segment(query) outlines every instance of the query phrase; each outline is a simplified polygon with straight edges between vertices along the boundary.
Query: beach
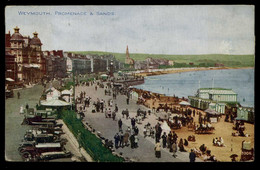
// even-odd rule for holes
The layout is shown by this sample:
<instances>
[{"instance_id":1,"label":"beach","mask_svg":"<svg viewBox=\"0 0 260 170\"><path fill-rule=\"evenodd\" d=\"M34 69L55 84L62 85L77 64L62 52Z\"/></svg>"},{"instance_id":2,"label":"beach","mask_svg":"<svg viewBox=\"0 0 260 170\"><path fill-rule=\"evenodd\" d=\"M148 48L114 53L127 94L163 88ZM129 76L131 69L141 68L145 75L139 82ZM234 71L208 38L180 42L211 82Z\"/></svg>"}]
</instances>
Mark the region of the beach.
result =
<instances>
[{"instance_id":1,"label":"beach","mask_svg":"<svg viewBox=\"0 0 260 170\"><path fill-rule=\"evenodd\" d=\"M166 69L158 69L147 71L135 72L135 75L138 76L144 76L142 77L151 76L165 74L179 73L184 72L202 71L205 70L216 70L233 69L251 69L255 67L194 67L192 68L182 68Z\"/></svg>"}]
</instances>

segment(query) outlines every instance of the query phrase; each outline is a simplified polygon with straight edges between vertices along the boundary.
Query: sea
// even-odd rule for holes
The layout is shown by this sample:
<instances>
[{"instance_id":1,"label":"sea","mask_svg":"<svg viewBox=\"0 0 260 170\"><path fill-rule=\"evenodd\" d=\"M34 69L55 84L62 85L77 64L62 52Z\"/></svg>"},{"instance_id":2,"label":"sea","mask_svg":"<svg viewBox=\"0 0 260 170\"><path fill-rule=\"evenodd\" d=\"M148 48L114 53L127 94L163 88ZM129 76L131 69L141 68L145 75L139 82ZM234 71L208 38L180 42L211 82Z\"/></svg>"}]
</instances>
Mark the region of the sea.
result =
<instances>
[{"instance_id":1,"label":"sea","mask_svg":"<svg viewBox=\"0 0 260 170\"><path fill-rule=\"evenodd\" d=\"M248 107L254 107L255 83L255 79L254 81L255 76L254 69L248 68L250 69L234 69L212 70L208 70L189 72L183 72L179 73L167 74L153 76L149 76L145 77L145 83L140 85L134 86L136 88L145 90L157 93L164 94L167 96L175 96L188 98L188 96L194 96L199 88L226 88L231 89L238 94L237 99L239 103L243 106Z\"/></svg>"}]
</instances>

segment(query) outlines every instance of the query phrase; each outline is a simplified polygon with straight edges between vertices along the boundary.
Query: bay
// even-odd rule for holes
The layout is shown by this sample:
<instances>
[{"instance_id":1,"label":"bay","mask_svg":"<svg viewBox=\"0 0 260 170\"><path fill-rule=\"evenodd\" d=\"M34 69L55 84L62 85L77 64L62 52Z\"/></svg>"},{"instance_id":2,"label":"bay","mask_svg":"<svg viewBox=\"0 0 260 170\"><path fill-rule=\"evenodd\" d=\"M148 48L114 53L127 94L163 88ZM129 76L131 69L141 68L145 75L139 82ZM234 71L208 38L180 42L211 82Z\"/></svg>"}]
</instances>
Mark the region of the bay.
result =
<instances>
[{"instance_id":1,"label":"bay","mask_svg":"<svg viewBox=\"0 0 260 170\"><path fill-rule=\"evenodd\" d=\"M199 88L212 88L210 87L219 88L226 88L231 89L238 94L237 100L243 106L254 107L254 97L255 93L254 86L254 69L224 69L222 70L211 70L201 71L187 72L168 74L159 75L155 76L151 76L145 77L145 83L140 85L135 86L135 88L141 89L157 93L164 94L168 96L175 96L188 98L188 96L194 96Z\"/></svg>"}]
</instances>

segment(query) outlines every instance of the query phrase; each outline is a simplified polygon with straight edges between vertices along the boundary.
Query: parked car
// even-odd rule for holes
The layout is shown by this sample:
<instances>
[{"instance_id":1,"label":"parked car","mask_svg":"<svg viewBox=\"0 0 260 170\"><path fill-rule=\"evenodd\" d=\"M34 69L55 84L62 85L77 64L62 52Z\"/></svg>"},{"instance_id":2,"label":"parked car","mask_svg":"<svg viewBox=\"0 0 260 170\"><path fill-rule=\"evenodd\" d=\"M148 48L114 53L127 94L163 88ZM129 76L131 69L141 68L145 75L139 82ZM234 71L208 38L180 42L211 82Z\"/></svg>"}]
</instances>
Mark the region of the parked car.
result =
<instances>
[{"instance_id":1,"label":"parked car","mask_svg":"<svg viewBox=\"0 0 260 170\"><path fill-rule=\"evenodd\" d=\"M58 152L63 151L63 148L61 144L59 143L40 143L34 146L28 146L24 147L19 151L23 159L24 157L24 159L31 158L36 158L40 157L41 154L45 152Z\"/></svg>"},{"instance_id":2,"label":"parked car","mask_svg":"<svg viewBox=\"0 0 260 170\"><path fill-rule=\"evenodd\" d=\"M68 151L62 151L60 152L45 152L41 154L38 158L38 160L45 160L43 161L49 160L61 158L68 158L72 156L72 153Z\"/></svg>"},{"instance_id":3,"label":"parked car","mask_svg":"<svg viewBox=\"0 0 260 170\"><path fill-rule=\"evenodd\" d=\"M7 90L6 88L5 93L6 100L8 98L13 98L14 96L13 90Z\"/></svg>"},{"instance_id":4,"label":"parked car","mask_svg":"<svg viewBox=\"0 0 260 170\"><path fill-rule=\"evenodd\" d=\"M51 122L55 124L56 124L56 116L51 114L51 112L42 110L36 110L35 113L33 107L32 109L30 108L28 112L24 115L24 120L25 124L31 125L38 124L42 124L37 122Z\"/></svg>"}]
</instances>

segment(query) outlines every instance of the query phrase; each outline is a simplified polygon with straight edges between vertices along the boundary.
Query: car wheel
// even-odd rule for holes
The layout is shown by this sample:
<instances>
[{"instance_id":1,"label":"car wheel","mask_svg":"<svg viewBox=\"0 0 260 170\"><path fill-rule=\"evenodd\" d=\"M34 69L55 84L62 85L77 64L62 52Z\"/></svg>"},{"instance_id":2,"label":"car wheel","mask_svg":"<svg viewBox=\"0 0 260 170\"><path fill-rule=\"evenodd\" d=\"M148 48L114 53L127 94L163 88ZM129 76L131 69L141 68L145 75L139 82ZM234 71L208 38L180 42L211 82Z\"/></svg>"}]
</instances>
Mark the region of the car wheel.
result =
<instances>
[{"instance_id":1,"label":"car wheel","mask_svg":"<svg viewBox=\"0 0 260 170\"><path fill-rule=\"evenodd\" d=\"M23 154L22 152L22 157L26 159L29 158L31 158L31 154L28 152L24 152Z\"/></svg>"}]
</instances>

